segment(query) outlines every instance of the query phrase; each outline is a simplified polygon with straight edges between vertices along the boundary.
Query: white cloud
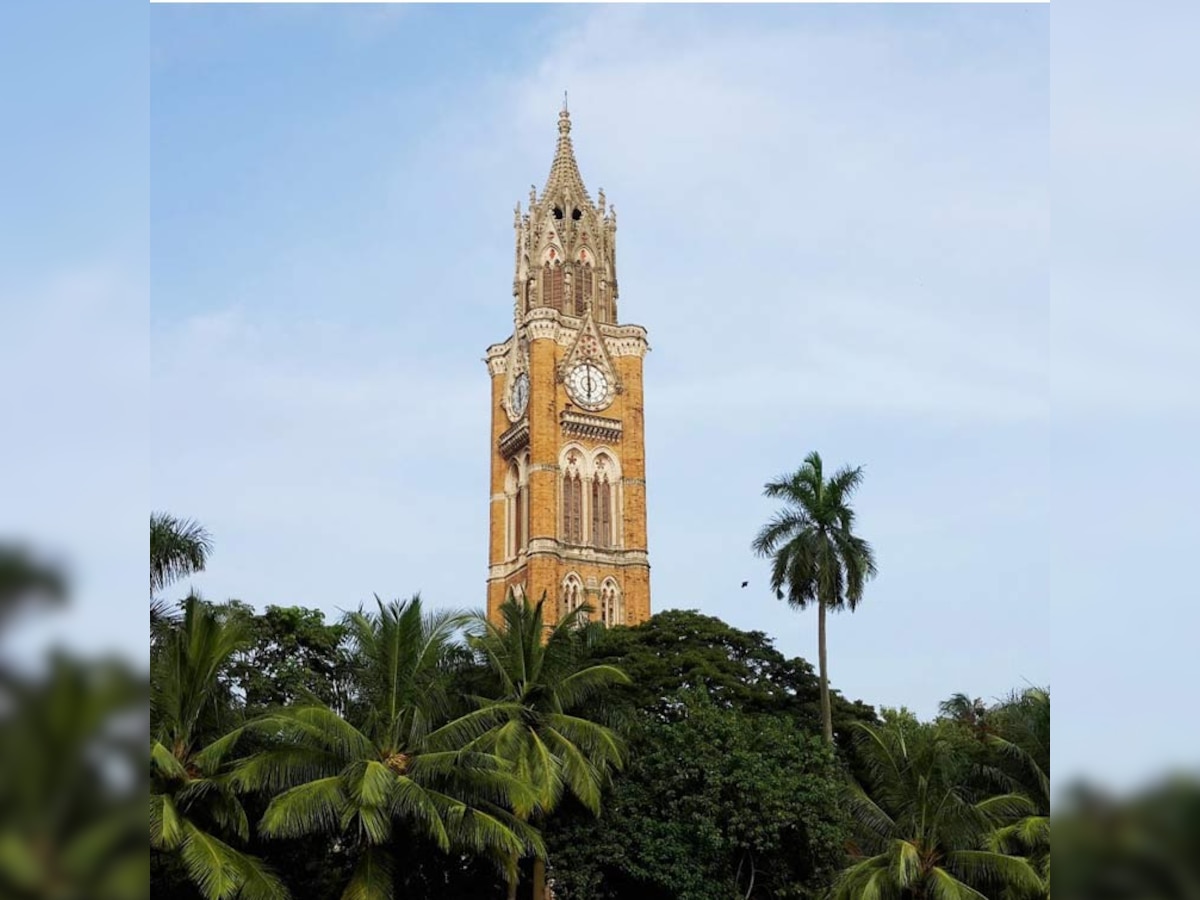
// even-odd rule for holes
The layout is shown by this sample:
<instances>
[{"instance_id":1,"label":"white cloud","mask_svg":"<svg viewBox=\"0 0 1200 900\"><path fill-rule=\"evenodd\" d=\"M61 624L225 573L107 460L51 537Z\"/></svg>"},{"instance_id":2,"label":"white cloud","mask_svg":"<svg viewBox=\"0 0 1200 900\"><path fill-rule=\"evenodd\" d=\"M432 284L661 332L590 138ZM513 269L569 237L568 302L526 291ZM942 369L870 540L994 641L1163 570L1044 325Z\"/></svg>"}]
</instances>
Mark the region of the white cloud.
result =
<instances>
[{"instance_id":1,"label":"white cloud","mask_svg":"<svg viewBox=\"0 0 1200 900\"><path fill-rule=\"evenodd\" d=\"M486 561L488 387L479 356L511 327L511 205L548 172L562 87L570 89L576 151L593 198L602 185L619 212L622 317L648 326L654 350L646 362L650 526L656 607L694 607L776 633L784 650L811 655L809 627L759 593L731 597L724 587L763 572L747 547L765 507L756 501L761 482L817 445L829 458L869 464L863 519L888 539L888 585L879 588L894 613L839 624L839 687L874 700L895 629L932 579L921 545L952 546L946 577L963 581L982 567L995 579L1037 579L1042 542L1022 503L1045 475L1029 468L1030 445L1045 426L1048 362L1045 83L1015 49L958 48L945 25L858 28L792 12L775 28L688 8L572 7L565 30L548 29L518 52L548 51L512 74L473 84L375 172L346 171L346 196L384 196L368 248L323 247L320 218L303 231L322 256L294 262L272 245L257 268L224 273L191 315L164 322L154 335L154 408L188 397L186 420L155 413L154 505L202 519L217 535L217 555L198 584L210 595L333 607L419 587L438 605L479 605ZM930 712L933 689L1001 693L1015 676L1001 659L974 675L964 657L932 689L917 677L890 680L887 689ZM974 611L978 627L1001 634L1018 606L1044 604L1034 584L1024 597ZM962 459L991 468L977 491L940 487ZM723 514L701 519L696 479L710 485ZM305 179L294 176L283 197L290 209L306 206ZM951 605L953 588L932 588L929 604ZM254 207L246 218L268 235L271 220ZM191 287L176 276L164 304ZM911 653L933 652L917 635ZM995 540L1009 549L993 562Z\"/></svg>"},{"instance_id":2,"label":"white cloud","mask_svg":"<svg viewBox=\"0 0 1200 900\"><path fill-rule=\"evenodd\" d=\"M908 43L877 29L845 34L830 28L720 29L624 7L597 9L550 45L555 48L528 76L511 83L492 110L464 109L463 122L486 118L497 139L465 151L470 163L491 162L487 174L518 167L542 180L550 149L557 86L570 85L576 151L593 197L602 184L622 215L619 248L623 316L650 326L652 343L668 357L656 400L698 409L712 399L751 416L786 405L798 411L834 406L849 416L885 413L1003 421L1044 415L1048 404L1048 206L1045 115L1013 98L1046 101L1035 75L1001 55L984 56L953 78L917 57L913 45L940 48L941 34L911 27ZM452 116L446 130L466 127Z\"/></svg>"}]
</instances>

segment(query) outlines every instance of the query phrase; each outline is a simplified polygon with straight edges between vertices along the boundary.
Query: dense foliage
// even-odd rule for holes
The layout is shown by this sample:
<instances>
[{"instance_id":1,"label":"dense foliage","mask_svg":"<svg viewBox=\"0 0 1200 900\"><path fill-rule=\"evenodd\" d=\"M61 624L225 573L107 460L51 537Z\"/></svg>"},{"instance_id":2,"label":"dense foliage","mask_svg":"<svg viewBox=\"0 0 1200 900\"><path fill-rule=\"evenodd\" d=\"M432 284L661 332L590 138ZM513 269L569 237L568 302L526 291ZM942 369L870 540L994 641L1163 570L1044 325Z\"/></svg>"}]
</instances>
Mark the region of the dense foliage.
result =
<instances>
[{"instance_id":1,"label":"dense foliage","mask_svg":"<svg viewBox=\"0 0 1200 900\"><path fill-rule=\"evenodd\" d=\"M561 817L548 831L557 897L603 900L631 897L694 900L722 900L733 897L813 897L835 872L842 858L843 829L837 803L841 778L832 753L818 735L788 717L718 707L701 691L676 695L676 715L666 724L643 719L636 728L634 760L605 799L604 813L599 819L576 810Z\"/></svg>"},{"instance_id":2,"label":"dense foliage","mask_svg":"<svg viewBox=\"0 0 1200 900\"><path fill-rule=\"evenodd\" d=\"M540 604L510 601L498 622L424 608L419 599L376 604L329 623L319 610L210 603L191 595L174 610L159 600L152 644L151 771L151 877L154 894L185 898L334 898L540 899L547 878L557 900L685 900L926 897L1049 898L1049 693L1031 688L990 705L955 694L933 723L826 692L809 662L785 657L761 632L746 632L694 611L668 610L635 627L604 628L576 614L552 627L543 622Z\"/></svg>"}]
</instances>

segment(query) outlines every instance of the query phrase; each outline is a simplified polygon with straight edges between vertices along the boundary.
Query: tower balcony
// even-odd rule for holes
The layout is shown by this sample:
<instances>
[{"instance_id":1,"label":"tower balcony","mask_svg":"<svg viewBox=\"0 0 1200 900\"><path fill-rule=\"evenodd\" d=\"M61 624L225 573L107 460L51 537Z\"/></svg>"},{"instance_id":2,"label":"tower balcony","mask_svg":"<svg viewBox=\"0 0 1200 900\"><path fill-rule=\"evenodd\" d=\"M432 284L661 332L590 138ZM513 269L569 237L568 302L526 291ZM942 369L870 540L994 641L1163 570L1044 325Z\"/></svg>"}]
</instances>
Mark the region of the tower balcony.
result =
<instances>
[{"instance_id":1,"label":"tower balcony","mask_svg":"<svg viewBox=\"0 0 1200 900\"><path fill-rule=\"evenodd\" d=\"M498 449L505 458L510 458L529 444L530 435L528 418L512 425L499 436L498 443Z\"/></svg>"}]
</instances>

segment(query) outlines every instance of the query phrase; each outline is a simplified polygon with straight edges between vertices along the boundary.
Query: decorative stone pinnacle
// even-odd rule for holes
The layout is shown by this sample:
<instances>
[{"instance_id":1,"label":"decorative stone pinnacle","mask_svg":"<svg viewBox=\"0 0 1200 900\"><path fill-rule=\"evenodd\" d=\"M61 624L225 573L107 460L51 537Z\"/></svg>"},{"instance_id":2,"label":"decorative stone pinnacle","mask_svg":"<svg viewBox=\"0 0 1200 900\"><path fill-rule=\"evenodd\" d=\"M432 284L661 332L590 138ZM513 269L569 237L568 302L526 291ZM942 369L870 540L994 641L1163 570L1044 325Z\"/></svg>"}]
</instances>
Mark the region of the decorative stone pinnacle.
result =
<instances>
[{"instance_id":1,"label":"decorative stone pinnacle","mask_svg":"<svg viewBox=\"0 0 1200 900\"><path fill-rule=\"evenodd\" d=\"M568 194L575 200L584 201L591 207L591 202L577 165L570 136L571 124L569 111L565 108L559 111L558 123L558 136L556 150L550 173L541 195L543 201L550 197L556 198Z\"/></svg>"}]
</instances>

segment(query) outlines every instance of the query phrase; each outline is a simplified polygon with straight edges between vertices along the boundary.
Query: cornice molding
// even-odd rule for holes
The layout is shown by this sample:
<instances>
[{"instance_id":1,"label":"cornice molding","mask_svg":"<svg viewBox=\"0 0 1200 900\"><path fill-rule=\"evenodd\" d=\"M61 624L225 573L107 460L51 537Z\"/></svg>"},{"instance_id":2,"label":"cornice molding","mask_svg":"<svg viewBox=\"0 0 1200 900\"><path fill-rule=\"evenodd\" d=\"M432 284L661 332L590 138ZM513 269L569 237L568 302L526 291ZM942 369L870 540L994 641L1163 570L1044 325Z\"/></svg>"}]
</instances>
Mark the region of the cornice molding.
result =
<instances>
[{"instance_id":1,"label":"cornice molding","mask_svg":"<svg viewBox=\"0 0 1200 900\"><path fill-rule=\"evenodd\" d=\"M546 339L557 340L560 329L559 315L554 309L547 307L536 307L526 314L523 324L530 341Z\"/></svg>"},{"instance_id":2,"label":"cornice molding","mask_svg":"<svg viewBox=\"0 0 1200 900\"><path fill-rule=\"evenodd\" d=\"M620 568L649 568L648 555L644 549L619 550L596 550L589 548L568 547L551 538L539 538L531 541L529 549L520 553L516 559L489 566L488 582L506 580L525 568L529 559L536 556L553 558L557 560L581 565L606 566Z\"/></svg>"},{"instance_id":3,"label":"cornice molding","mask_svg":"<svg viewBox=\"0 0 1200 900\"><path fill-rule=\"evenodd\" d=\"M619 419L571 410L563 410L560 414L560 425L564 433L606 441L616 442L620 440L623 432L622 424Z\"/></svg>"},{"instance_id":4,"label":"cornice molding","mask_svg":"<svg viewBox=\"0 0 1200 900\"><path fill-rule=\"evenodd\" d=\"M561 346L568 347L574 344L584 323L584 319L559 312L549 307L533 307L524 317L521 326L525 328L529 340L552 340ZM606 349L610 356L643 358L650 349L647 332L643 326L632 324L612 324L595 322L595 326L604 341ZM508 341L495 347L504 349L498 352L507 352Z\"/></svg>"},{"instance_id":5,"label":"cornice molding","mask_svg":"<svg viewBox=\"0 0 1200 900\"><path fill-rule=\"evenodd\" d=\"M511 336L506 340L488 347L483 360L487 366L492 377L505 373L507 366L507 361L513 338Z\"/></svg>"}]
</instances>

